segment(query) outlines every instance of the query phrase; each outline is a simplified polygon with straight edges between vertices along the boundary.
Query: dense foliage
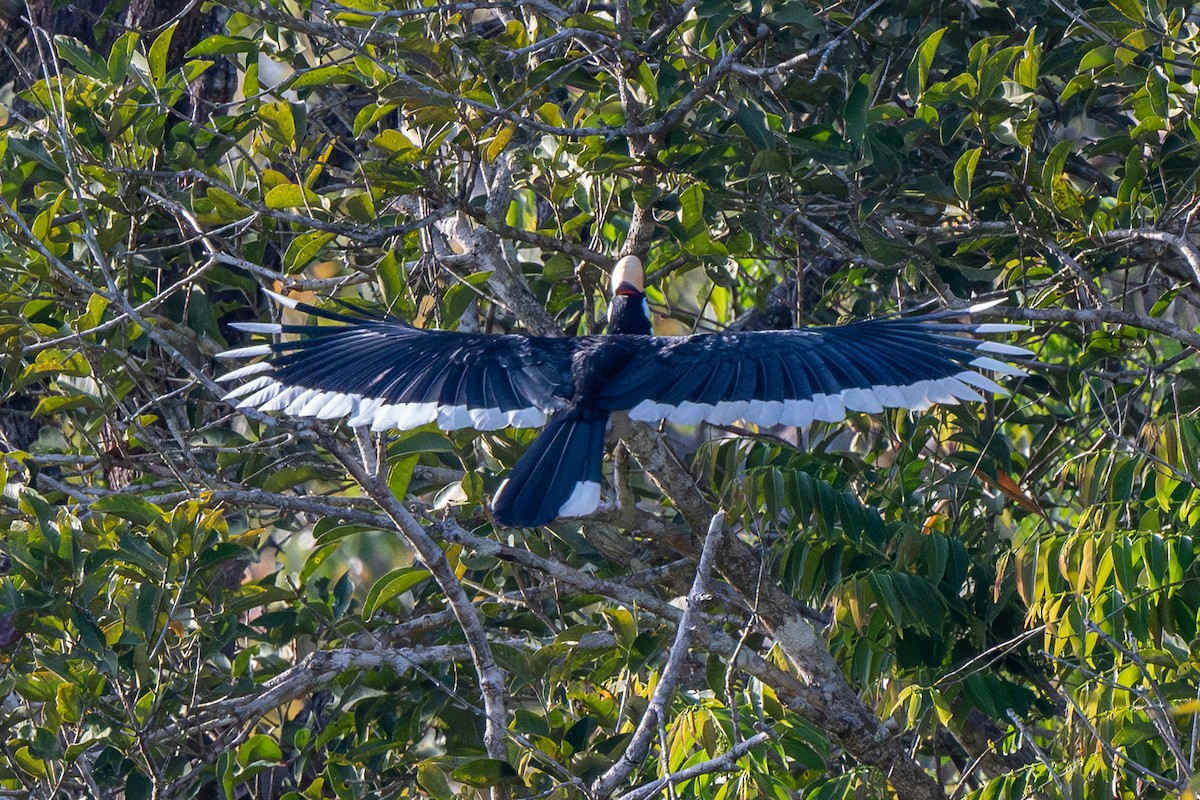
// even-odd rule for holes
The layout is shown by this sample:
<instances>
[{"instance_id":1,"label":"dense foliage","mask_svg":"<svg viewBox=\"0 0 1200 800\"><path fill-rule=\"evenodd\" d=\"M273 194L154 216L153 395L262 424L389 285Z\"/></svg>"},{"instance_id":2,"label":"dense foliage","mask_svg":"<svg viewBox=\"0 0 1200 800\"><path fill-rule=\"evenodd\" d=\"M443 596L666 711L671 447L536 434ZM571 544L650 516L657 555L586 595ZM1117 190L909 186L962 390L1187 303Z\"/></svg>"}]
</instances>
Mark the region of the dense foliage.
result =
<instances>
[{"instance_id":1,"label":"dense foliage","mask_svg":"<svg viewBox=\"0 0 1200 800\"><path fill-rule=\"evenodd\" d=\"M375 798L415 796L803 798L1169 797L1192 791L1200 736L1199 380L1200 240L1190 226L1200 198L1200 21L1190 3L1152 0L983 2L631 0L442 3L401 0L126 4L32 3L8 24L0 158L0 680L0 796ZM661 334L778 323L781 308L811 325L998 296L1041 363L990 403L734 437L730 430L630 429L612 459L620 498L591 519L526 532L492 527L484 503L533 434L420 431L372 439L335 426L237 413L220 400L218 351L250 340L227 324L278 315L259 287L390 311L421 326L573 335L602 328L607 267L629 251L643 257Z\"/></svg>"}]
</instances>

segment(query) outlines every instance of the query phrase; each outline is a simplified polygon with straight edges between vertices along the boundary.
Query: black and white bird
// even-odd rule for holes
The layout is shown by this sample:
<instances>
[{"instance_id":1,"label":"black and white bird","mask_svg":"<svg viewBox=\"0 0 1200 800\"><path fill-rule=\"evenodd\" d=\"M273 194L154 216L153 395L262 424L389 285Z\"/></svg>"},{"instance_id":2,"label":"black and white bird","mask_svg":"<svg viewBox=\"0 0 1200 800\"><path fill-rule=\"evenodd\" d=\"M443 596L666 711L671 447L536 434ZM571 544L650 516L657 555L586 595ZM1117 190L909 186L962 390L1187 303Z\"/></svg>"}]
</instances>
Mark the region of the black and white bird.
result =
<instances>
[{"instance_id":1,"label":"black and white bird","mask_svg":"<svg viewBox=\"0 0 1200 800\"><path fill-rule=\"evenodd\" d=\"M494 518L503 525L529 527L593 512L600 504L605 434L611 415L624 411L633 421L727 424L740 420L763 427L841 421L848 412L880 413L886 408L922 410L934 404L985 400L979 392L1004 393L1004 389L978 369L1005 375L1026 374L1008 361L1032 356L1028 349L974 337L1025 329L1020 325L961 322L996 303L917 316L869 320L839 326L668 337L653 336L640 260L626 255L614 268L607 334L569 338L478 334L416 328L398 319L322 309L268 292L280 305L338 325L235 323L242 331L291 337L222 353L223 358L268 357L219 377L220 382L248 379L224 397L240 407L324 420L347 419L349 425L379 432L435 424L440 430L545 427L512 469L492 501Z\"/></svg>"}]
</instances>

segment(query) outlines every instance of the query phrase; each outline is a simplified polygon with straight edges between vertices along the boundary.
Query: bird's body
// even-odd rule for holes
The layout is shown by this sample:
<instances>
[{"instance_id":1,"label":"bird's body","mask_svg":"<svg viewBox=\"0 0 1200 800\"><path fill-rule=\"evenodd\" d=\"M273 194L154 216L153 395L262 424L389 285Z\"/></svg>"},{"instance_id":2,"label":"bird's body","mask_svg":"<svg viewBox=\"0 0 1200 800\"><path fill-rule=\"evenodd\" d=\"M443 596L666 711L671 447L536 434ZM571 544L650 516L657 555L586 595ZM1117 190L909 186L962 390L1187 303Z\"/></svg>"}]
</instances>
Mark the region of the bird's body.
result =
<instances>
[{"instance_id":1,"label":"bird's body","mask_svg":"<svg viewBox=\"0 0 1200 800\"><path fill-rule=\"evenodd\" d=\"M1017 330L1022 326L950 322L977 309L820 328L665 337L652 336L639 261L627 256L616 268L608 335L565 338L473 334L416 329L396 319L365 317L319 309L273 294L281 304L340 325L240 324L251 332L296 334L299 338L231 351L225 357L272 356L223 376L221 380L251 379L227 395L241 406L319 419L346 418L349 424L380 431L434 424L445 430L545 426L495 495L492 512L501 525L536 526L560 517L592 513L600 503L605 430L613 412L627 411L635 421L728 424L740 419L760 426L787 425L803 427L815 421L839 422L848 412L878 413L886 407L921 410L932 404L984 399L977 390L1003 392L1002 387L974 370L985 369L1007 374L1024 374L998 357L1030 356L1028 350L973 338L969 335Z\"/></svg>"}]
</instances>

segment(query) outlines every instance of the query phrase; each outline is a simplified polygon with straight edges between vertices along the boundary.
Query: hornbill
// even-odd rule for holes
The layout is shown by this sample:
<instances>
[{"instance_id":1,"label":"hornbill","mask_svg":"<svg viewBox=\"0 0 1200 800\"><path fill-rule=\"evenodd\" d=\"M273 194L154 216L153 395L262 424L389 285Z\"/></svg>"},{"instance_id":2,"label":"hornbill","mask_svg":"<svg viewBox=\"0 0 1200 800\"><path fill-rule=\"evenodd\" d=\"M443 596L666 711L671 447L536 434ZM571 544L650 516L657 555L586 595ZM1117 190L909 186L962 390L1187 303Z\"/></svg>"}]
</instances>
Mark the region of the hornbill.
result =
<instances>
[{"instance_id":1,"label":"hornbill","mask_svg":"<svg viewBox=\"0 0 1200 800\"><path fill-rule=\"evenodd\" d=\"M347 418L351 427L407 430L434 423L443 430L544 427L502 484L491 503L495 520L505 526L530 527L593 512L600 503L605 432L612 413L625 412L636 421L727 424L740 420L761 426L838 422L849 412L880 413L885 407L922 410L933 404L985 399L977 390L1003 394L1004 389L976 369L1021 376L1024 371L1000 359L1033 355L1026 349L972 337L1025 329L1021 325L956 322L994 304L915 316L867 320L839 326L668 337L653 336L640 260L626 255L614 268L607 334L566 338L464 333L415 328L395 318L320 309L268 291L279 304L339 325L236 323L232 327L253 333L290 334L293 338L222 352L223 358L269 357L221 376L220 381L248 380L224 396L241 407L325 420Z\"/></svg>"}]
</instances>

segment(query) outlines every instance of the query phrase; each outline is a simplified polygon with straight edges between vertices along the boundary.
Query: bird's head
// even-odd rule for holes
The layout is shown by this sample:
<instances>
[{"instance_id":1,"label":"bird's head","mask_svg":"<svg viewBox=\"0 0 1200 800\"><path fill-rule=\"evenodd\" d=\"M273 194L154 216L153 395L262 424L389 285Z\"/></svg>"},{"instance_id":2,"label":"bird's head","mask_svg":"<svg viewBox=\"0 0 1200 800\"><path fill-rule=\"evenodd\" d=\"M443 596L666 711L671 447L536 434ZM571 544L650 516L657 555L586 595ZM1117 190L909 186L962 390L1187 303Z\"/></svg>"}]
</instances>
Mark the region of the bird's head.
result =
<instances>
[{"instance_id":1,"label":"bird's head","mask_svg":"<svg viewBox=\"0 0 1200 800\"><path fill-rule=\"evenodd\" d=\"M642 263L636 256L628 255L621 258L614 267L612 274L612 298L608 314L609 333L618 334L648 335L652 333L650 315L644 288L644 272Z\"/></svg>"}]
</instances>

